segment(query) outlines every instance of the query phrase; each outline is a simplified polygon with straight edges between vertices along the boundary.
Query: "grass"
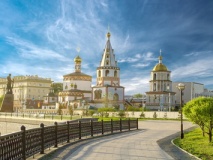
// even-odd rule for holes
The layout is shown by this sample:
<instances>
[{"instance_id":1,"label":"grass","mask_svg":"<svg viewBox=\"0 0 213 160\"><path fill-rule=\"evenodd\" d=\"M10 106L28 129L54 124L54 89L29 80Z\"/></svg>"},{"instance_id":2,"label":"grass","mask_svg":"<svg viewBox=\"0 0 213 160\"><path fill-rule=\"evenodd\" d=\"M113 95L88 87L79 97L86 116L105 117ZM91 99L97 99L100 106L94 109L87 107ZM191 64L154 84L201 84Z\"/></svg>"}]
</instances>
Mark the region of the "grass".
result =
<instances>
[{"instance_id":1,"label":"grass","mask_svg":"<svg viewBox=\"0 0 213 160\"><path fill-rule=\"evenodd\" d=\"M203 160L213 160L213 142L209 143L208 136L209 135L205 135L205 137L202 136L202 132L200 128L196 128L196 129L190 132L185 134L183 139L178 138L174 140L174 143L181 148L194 155L202 159Z\"/></svg>"}]
</instances>

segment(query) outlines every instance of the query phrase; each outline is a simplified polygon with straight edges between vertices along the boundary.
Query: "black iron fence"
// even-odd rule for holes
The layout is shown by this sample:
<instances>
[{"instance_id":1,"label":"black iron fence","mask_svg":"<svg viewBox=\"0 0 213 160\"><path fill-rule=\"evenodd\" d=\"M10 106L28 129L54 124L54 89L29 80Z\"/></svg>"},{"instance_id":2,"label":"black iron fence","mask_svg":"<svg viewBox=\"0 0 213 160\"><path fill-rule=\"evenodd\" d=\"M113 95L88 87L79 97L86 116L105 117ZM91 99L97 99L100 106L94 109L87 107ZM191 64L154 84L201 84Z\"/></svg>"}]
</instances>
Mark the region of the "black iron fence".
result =
<instances>
[{"instance_id":1,"label":"black iron fence","mask_svg":"<svg viewBox=\"0 0 213 160\"><path fill-rule=\"evenodd\" d=\"M42 123L40 124L40 128L26 130L25 126L22 126L20 132L18 132L2 136L0 136L0 160L18 160L16 159L24 160L29 157L33 156L38 153L44 154L45 149L52 147L58 147L58 144L68 143L72 140L82 139L82 137L86 138L89 137L93 137L94 135L98 135L111 134L115 132L129 131L132 129L138 129L138 119L133 120L127 119L129 120L120 120L118 121L99 121L101 122L95 121L83 122L79 121L78 123L70 121L68 121L65 123L59 123L55 122L53 126L46 126Z\"/></svg>"}]
</instances>

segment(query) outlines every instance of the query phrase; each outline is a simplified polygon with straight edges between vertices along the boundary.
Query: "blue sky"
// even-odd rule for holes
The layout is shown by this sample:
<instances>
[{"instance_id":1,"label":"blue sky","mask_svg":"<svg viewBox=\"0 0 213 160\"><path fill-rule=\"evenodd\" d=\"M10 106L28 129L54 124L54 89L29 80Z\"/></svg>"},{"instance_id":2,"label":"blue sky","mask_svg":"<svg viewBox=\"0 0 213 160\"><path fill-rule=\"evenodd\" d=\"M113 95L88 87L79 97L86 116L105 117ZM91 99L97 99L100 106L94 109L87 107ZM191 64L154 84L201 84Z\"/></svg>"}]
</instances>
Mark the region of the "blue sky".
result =
<instances>
[{"instance_id":1,"label":"blue sky","mask_svg":"<svg viewBox=\"0 0 213 160\"><path fill-rule=\"evenodd\" d=\"M96 85L96 69L99 65L101 57L106 41L106 34L109 26L111 34L111 43L115 53L121 72L121 85L125 87L125 94L143 93L149 89L150 72L158 61L159 50L162 49L163 62L172 73L172 81L189 81L203 83L207 89L213 89L213 0L108 0L24 0L2 0L0 3L0 55L0 69L1 67L0 77L5 77L11 72L12 76L21 75L38 75L42 77L51 78L56 82L62 82L63 75L74 72L74 64L73 59L79 54L82 59L82 72L93 76L93 80L92 84ZM79 53L76 50L77 46L81 48Z\"/></svg>"}]
</instances>

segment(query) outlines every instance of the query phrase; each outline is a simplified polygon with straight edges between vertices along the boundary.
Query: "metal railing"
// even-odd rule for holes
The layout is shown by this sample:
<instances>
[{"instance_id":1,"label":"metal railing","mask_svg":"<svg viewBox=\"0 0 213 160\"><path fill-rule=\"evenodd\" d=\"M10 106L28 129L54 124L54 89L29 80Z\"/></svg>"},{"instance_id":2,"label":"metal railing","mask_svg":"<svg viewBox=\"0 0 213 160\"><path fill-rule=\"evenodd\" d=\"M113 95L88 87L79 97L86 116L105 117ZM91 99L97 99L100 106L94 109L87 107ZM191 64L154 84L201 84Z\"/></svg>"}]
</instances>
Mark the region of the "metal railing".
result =
<instances>
[{"instance_id":1,"label":"metal railing","mask_svg":"<svg viewBox=\"0 0 213 160\"><path fill-rule=\"evenodd\" d=\"M95 135L113 134L115 132L129 131L132 129L138 129L138 119L133 120L127 119L129 120L120 120L118 121L99 121L101 122L95 121L83 122L79 121L78 123L70 121L68 121L65 123L59 123L55 122L53 126L46 126L42 123L40 124L40 128L36 128L27 130L25 126L21 126L21 130L22 131L2 136L0 136L0 160L4 160L8 159L12 160L19 159L25 160L25 159L35 155L36 153L44 154L45 149L52 147L58 147L58 144L68 143L72 140L80 139L89 137L93 137Z\"/></svg>"}]
</instances>

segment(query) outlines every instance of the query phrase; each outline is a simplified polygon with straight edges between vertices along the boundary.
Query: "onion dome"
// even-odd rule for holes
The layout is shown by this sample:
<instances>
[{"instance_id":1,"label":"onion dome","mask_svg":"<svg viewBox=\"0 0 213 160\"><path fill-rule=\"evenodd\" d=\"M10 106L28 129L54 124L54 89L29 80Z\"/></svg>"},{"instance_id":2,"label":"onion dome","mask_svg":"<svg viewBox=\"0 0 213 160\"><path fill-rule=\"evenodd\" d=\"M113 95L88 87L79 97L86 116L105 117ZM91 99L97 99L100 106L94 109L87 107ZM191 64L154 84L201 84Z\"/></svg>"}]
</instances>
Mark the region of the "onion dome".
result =
<instances>
[{"instance_id":1,"label":"onion dome","mask_svg":"<svg viewBox=\"0 0 213 160\"><path fill-rule=\"evenodd\" d=\"M157 59L159 59L159 63L155 65L155 66L152 71L168 71L167 67L162 63L162 58L163 60L162 56L158 56L160 57Z\"/></svg>"},{"instance_id":2,"label":"onion dome","mask_svg":"<svg viewBox=\"0 0 213 160\"><path fill-rule=\"evenodd\" d=\"M81 62L82 60L78 55L74 60L74 62Z\"/></svg>"},{"instance_id":3,"label":"onion dome","mask_svg":"<svg viewBox=\"0 0 213 160\"><path fill-rule=\"evenodd\" d=\"M106 35L108 39L109 39L111 35L109 31Z\"/></svg>"}]
</instances>

